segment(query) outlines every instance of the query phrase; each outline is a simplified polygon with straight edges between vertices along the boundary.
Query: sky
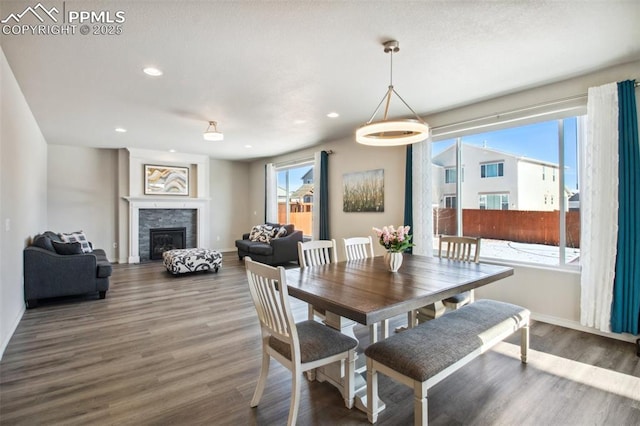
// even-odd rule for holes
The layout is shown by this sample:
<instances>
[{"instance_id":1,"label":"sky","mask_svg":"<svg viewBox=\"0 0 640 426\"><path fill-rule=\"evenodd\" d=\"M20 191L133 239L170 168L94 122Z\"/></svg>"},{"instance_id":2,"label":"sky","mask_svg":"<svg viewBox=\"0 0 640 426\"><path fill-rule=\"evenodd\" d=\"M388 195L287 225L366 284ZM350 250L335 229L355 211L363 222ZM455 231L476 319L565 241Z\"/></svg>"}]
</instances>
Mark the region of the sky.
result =
<instances>
[{"instance_id":1,"label":"sky","mask_svg":"<svg viewBox=\"0 0 640 426\"><path fill-rule=\"evenodd\" d=\"M480 146L486 145L486 147L520 156L524 156L534 159L546 161L558 164L559 160L557 119L540 123L466 136L462 137L462 142L473 145ZM565 186L573 190L577 190L577 119L573 117L564 120L565 157ZM433 143L432 153L433 157L455 143L455 138Z\"/></svg>"}]
</instances>

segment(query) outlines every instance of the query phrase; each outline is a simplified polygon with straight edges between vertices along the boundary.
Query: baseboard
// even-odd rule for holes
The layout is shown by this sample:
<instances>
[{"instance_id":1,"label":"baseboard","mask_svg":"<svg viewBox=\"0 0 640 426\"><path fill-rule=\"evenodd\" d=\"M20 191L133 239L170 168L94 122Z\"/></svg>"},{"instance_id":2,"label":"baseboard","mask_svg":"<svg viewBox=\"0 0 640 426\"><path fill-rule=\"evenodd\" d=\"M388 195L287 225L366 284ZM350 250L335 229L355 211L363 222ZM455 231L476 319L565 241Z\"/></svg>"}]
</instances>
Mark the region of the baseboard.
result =
<instances>
[{"instance_id":1,"label":"baseboard","mask_svg":"<svg viewBox=\"0 0 640 426\"><path fill-rule=\"evenodd\" d=\"M14 320L10 327L10 331L7 335L6 341L1 342L0 351L0 359L1 361L3 356L6 348L9 342L13 336L26 310L26 305L25 307L24 303L19 313Z\"/></svg>"},{"instance_id":2,"label":"baseboard","mask_svg":"<svg viewBox=\"0 0 640 426\"><path fill-rule=\"evenodd\" d=\"M588 327L583 325L578 322L546 315L538 314L532 312L531 317L533 320L542 322L567 328L585 332L611 338L628 342L635 343L638 337L627 333L617 333L603 332L594 328Z\"/></svg>"}]
</instances>

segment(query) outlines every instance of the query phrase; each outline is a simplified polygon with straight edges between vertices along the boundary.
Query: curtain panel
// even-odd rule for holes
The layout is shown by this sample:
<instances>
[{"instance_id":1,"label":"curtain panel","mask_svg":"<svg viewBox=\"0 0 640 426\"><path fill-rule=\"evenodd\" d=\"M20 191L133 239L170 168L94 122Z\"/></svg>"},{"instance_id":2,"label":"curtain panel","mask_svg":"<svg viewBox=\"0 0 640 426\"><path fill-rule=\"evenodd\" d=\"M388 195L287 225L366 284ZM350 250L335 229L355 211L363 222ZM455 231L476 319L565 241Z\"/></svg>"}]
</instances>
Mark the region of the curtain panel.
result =
<instances>
[{"instance_id":1,"label":"curtain panel","mask_svg":"<svg viewBox=\"0 0 640 426\"><path fill-rule=\"evenodd\" d=\"M581 324L604 331L610 331L611 308L617 243L618 199L618 98L616 82L606 85L589 89L587 106L588 116L587 136L583 148L580 152L580 162L581 220Z\"/></svg>"},{"instance_id":2,"label":"curtain panel","mask_svg":"<svg viewBox=\"0 0 640 426\"><path fill-rule=\"evenodd\" d=\"M317 240L326 240L330 239L329 224L329 213L328 174L328 158L329 154L325 151L321 151L314 154L314 191L312 216L313 228L313 238Z\"/></svg>"},{"instance_id":3,"label":"curtain panel","mask_svg":"<svg viewBox=\"0 0 640 426\"><path fill-rule=\"evenodd\" d=\"M625 332L639 335L640 319L640 197L640 152L635 91L635 81L618 82L618 147L619 151L618 188L618 235L612 310L611 315L611 330L618 333Z\"/></svg>"},{"instance_id":4,"label":"curtain panel","mask_svg":"<svg viewBox=\"0 0 640 426\"><path fill-rule=\"evenodd\" d=\"M415 245L411 251L415 254L423 255L433 257L433 218L432 195L431 136L426 140L412 145L412 189L412 199L413 241Z\"/></svg>"},{"instance_id":5,"label":"curtain panel","mask_svg":"<svg viewBox=\"0 0 640 426\"><path fill-rule=\"evenodd\" d=\"M274 163L267 163L265 166L265 222L274 223L278 223L278 210L277 187L277 173Z\"/></svg>"}]
</instances>

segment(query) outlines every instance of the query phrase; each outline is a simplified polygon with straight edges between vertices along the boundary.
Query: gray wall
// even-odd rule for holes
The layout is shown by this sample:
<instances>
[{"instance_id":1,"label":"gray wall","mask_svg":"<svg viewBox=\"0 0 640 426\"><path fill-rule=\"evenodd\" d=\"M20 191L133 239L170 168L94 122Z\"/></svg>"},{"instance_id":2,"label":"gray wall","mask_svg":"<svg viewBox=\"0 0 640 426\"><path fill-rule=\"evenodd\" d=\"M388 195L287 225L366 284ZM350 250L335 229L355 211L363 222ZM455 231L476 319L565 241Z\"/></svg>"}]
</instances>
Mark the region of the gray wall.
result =
<instances>
[{"instance_id":1,"label":"gray wall","mask_svg":"<svg viewBox=\"0 0 640 426\"><path fill-rule=\"evenodd\" d=\"M2 93L0 111L0 301L0 358L24 311L23 286L23 267L22 252L31 237L47 228L47 147L46 142L9 66L2 50L0 48L0 93Z\"/></svg>"},{"instance_id":2,"label":"gray wall","mask_svg":"<svg viewBox=\"0 0 640 426\"><path fill-rule=\"evenodd\" d=\"M47 175L48 203L48 221L50 229L55 232L63 232L84 231L94 247L104 249L111 262L117 260L117 254L113 246L118 237L116 228L117 218L117 182L118 159L116 150L57 145L50 144L48 151L48 171Z\"/></svg>"}]
</instances>

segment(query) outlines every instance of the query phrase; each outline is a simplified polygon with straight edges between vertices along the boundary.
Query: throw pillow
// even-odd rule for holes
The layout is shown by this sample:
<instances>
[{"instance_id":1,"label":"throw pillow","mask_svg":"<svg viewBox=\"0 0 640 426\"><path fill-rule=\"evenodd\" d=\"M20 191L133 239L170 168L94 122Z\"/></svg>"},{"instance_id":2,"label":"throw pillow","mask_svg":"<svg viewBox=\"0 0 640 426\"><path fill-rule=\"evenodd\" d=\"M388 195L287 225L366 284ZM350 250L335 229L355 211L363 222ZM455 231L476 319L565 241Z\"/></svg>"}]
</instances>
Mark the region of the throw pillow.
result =
<instances>
[{"instance_id":1,"label":"throw pillow","mask_svg":"<svg viewBox=\"0 0 640 426\"><path fill-rule=\"evenodd\" d=\"M287 229L284 227L280 227L275 234L273 238L275 239L283 237L287 235Z\"/></svg>"},{"instance_id":2,"label":"throw pillow","mask_svg":"<svg viewBox=\"0 0 640 426\"><path fill-rule=\"evenodd\" d=\"M52 240L48 237L43 235L37 235L34 239L32 243L33 246L41 248L50 251L54 252L55 250L52 244Z\"/></svg>"},{"instance_id":3,"label":"throw pillow","mask_svg":"<svg viewBox=\"0 0 640 426\"><path fill-rule=\"evenodd\" d=\"M56 253L62 255L68 255L83 254L83 251L80 242L67 243L63 243L55 241L52 241L52 244Z\"/></svg>"},{"instance_id":4,"label":"throw pillow","mask_svg":"<svg viewBox=\"0 0 640 426\"><path fill-rule=\"evenodd\" d=\"M76 242L80 243L83 253L89 253L93 251L83 231L76 231L78 232L67 233L63 233L59 234L62 241L68 243L72 243Z\"/></svg>"},{"instance_id":5,"label":"throw pillow","mask_svg":"<svg viewBox=\"0 0 640 426\"><path fill-rule=\"evenodd\" d=\"M249 237L250 240L258 242L269 243L274 234L274 229L272 226L264 224L266 225L258 225L253 227Z\"/></svg>"}]
</instances>

